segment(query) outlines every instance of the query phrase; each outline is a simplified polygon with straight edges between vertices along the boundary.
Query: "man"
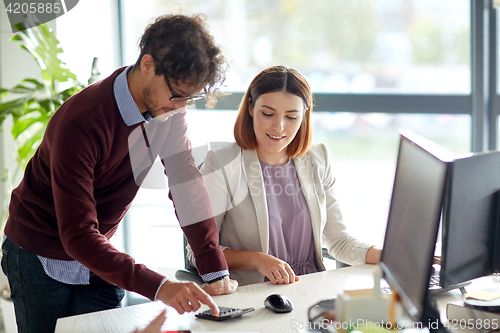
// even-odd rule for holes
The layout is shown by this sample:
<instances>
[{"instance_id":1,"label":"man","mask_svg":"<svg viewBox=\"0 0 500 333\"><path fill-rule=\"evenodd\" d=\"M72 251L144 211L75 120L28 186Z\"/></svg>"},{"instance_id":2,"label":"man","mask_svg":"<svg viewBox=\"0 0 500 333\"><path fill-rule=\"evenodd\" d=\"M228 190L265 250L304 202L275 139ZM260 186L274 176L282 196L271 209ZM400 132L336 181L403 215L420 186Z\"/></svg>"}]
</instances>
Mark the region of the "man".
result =
<instances>
[{"instance_id":1,"label":"man","mask_svg":"<svg viewBox=\"0 0 500 333\"><path fill-rule=\"evenodd\" d=\"M12 194L3 246L2 268L9 279L19 332L53 332L57 318L120 306L125 289L137 292L153 300L158 299L173 307L180 313L197 310L202 302L206 304L215 312L219 311L210 296L234 292L238 283L229 279L226 261L218 244L218 234L211 210L208 193L192 156L185 118L186 104L207 94L208 103L215 101L217 88L224 78L225 60L204 25L204 16L169 15L159 18L147 28L140 41L141 55L134 66L119 69L107 78L83 90L66 101L51 119L40 147L27 166L23 180ZM162 159L180 224L196 256L198 270L206 283L202 289L193 283L175 283L135 262L133 258L116 250L109 241L136 194L141 183L157 156Z\"/></svg>"}]
</instances>

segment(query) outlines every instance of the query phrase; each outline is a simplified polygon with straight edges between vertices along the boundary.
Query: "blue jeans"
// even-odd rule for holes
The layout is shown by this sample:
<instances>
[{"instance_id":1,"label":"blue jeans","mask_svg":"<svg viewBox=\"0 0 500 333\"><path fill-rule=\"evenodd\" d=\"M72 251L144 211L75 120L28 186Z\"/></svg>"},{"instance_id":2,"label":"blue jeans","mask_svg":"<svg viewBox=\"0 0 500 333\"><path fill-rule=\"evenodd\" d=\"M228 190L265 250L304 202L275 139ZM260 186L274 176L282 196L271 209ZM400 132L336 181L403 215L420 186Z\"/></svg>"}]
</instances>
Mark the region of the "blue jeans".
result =
<instances>
[{"instance_id":1,"label":"blue jeans","mask_svg":"<svg viewBox=\"0 0 500 333\"><path fill-rule=\"evenodd\" d=\"M49 277L45 272L37 256L21 248L7 238L2 247L3 256L1 262L2 269L8 279L11 290L11 297L14 304L18 333L45 332L54 332L57 319L63 317L103 310L121 307L121 301L125 294L124 290L103 280L91 272L90 285L70 285L59 282Z\"/></svg>"}]
</instances>

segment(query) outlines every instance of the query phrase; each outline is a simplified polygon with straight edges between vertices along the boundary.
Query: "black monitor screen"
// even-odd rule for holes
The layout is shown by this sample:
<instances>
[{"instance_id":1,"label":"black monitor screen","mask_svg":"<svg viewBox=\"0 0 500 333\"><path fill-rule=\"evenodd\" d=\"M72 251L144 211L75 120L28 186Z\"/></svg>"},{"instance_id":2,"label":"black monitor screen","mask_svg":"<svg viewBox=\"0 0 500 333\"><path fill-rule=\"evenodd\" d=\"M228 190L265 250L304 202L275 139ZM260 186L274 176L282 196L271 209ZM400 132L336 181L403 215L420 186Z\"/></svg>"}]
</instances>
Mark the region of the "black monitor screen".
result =
<instances>
[{"instance_id":1,"label":"black monitor screen","mask_svg":"<svg viewBox=\"0 0 500 333\"><path fill-rule=\"evenodd\" d=\"M381 260L380 264L386 280L393 290L397 291L408 314L415 320L421 320L431 272L442 207L448 164L453 159L453 154L428 140L410 133L402 132L401 136L394 184Z\"/></svg>"},{"instance_id":2,"label":"black monitor screen","mask_svg":"<svg viewBox=\"0 0 500 333\"><path fill-rule=\"evenodd\" d=\"M498 192L500 188L500 151L477 154L456 159L451 168L448 186L445 197L443 213L442 257L440 277L441 285L445 287L490 274L498 271L498 260L494 260L495 250L498 201Z\"/></svg>"}]
</instances>

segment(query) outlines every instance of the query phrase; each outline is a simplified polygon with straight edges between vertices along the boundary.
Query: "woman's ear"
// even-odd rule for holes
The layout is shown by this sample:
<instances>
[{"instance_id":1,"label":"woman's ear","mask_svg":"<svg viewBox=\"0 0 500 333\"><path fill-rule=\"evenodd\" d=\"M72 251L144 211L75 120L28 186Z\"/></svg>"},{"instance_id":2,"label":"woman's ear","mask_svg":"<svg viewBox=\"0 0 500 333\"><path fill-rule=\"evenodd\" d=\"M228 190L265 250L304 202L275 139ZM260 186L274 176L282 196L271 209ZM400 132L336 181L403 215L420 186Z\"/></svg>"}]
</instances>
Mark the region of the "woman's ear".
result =
<instances>
[{"instance_id":1,"label":"woman's ear","mask_svg":"<svg viewBox=\"0 0 500 333\"><path fill-rule=\"evenodd\" d=\"M249 113L252 118L254 117L254 108L249 106Z\"/></svg>"}]
</instances>

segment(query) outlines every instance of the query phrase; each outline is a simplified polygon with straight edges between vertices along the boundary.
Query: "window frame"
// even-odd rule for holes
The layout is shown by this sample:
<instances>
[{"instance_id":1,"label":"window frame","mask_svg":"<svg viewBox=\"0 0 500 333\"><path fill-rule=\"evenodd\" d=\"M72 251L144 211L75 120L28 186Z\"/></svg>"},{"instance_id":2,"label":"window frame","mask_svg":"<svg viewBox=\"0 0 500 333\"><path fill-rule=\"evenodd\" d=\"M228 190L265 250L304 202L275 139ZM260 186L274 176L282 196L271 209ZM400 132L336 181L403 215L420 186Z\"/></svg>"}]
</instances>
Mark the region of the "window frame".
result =
<instances>
[{"instance_id":1,"label":"window frame","mask_svg":"<svg viewBox=\"0 0 500 333\"><path fill-rule=\"evenodd\" d=\"M498 55L497 26L497 9L494 5L494 0L480 1L470 0L471 12L470 20L471 30L470 38L471 60L471 94L388 94L372 93L368 94L350 93L315 93L315 112L329 111L361 113L379 112L391 114L397 113L450 114L467 114L471 116L471 151L478 152L497 149L498 131L498 117L500 113L500 97L497 91L497 59ZM243 92L235 92L225 98L216 105L218 109L235 110L243 97ZM122 0L116 0L119 13L120 49L120 58L124 66L123 13ZM195 103L198 109L205 109L203 101Z\"/></svg>"}]
</instances>

